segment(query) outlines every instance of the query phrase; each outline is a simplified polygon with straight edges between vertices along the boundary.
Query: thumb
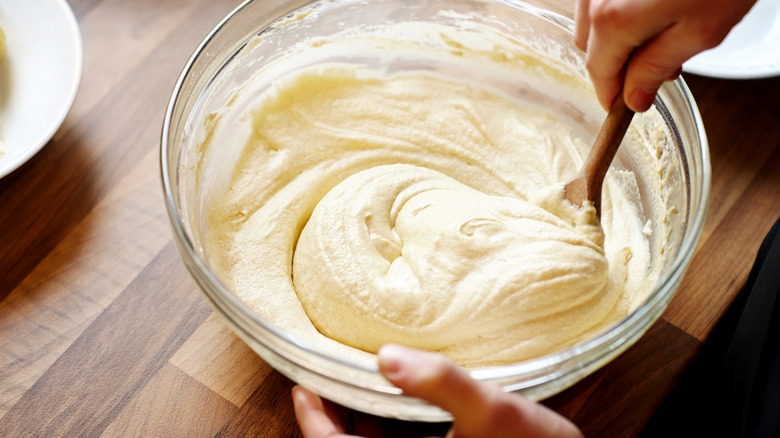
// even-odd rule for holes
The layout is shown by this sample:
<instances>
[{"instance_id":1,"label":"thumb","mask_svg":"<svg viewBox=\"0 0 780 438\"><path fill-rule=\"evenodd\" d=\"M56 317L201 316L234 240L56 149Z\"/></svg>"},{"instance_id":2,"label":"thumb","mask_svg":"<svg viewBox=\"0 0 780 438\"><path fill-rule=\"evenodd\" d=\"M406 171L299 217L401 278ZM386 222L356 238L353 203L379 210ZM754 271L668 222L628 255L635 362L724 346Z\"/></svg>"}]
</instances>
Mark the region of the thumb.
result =
<instances>
[{"instance_id":1,"label":"thumb","mask_svg":"<svg viewBox=\"0 0 780 438\"><path fill-rule=\"evenodd\" d=\"M406 395L422 399L451 413L454 419L453 432L450 436L457 437L557 437L582 437L580 431L566 419L550 409L518 395L504 392L499 386L478 381L470 377L468 373L443 355L394 345L385 345L378 353L379 370L389 381L403 390Z\"/></svg>"},{"instance_id":2,"label":"thumb","mask_svg":"<svg viewBox=\"0 0 780 438\"><path fill-rule=\"evenodd\" d=\"M479 410L484 410L493 388L484 387L472 379L469 374L443 355L390 344L381 348L378 354L380 372L392 383L402 389L406 395L422 399L449 412L457 419L468 416L472 417L480 414Z\"/></svg>"}]
</instances>

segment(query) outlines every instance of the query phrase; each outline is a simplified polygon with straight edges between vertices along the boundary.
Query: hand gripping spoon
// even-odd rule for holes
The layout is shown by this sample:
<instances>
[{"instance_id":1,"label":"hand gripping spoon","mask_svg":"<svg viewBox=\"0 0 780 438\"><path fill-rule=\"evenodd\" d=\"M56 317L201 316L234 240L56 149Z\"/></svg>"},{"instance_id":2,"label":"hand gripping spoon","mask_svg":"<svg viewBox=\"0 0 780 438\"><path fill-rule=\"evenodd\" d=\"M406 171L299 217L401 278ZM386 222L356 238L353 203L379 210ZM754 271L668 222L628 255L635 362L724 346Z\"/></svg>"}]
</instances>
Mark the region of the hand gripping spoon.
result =
<instances>
[{"instance_id":1,"label":"hand gripping spoon","mask_svg":"<svg viewBox=\"0 0 780 438\"><path fill-rule=\"evenodd\" d=\"M627 107L623 98L621 89L610 109L593 145L581 169L564 187L564 198L573 204L582 207L585 201L591 201L594 205L599 216L601 212L601 199L602 187L605 176L628 128L634 115L634 111Z\"/></svg>"}]
</instances>

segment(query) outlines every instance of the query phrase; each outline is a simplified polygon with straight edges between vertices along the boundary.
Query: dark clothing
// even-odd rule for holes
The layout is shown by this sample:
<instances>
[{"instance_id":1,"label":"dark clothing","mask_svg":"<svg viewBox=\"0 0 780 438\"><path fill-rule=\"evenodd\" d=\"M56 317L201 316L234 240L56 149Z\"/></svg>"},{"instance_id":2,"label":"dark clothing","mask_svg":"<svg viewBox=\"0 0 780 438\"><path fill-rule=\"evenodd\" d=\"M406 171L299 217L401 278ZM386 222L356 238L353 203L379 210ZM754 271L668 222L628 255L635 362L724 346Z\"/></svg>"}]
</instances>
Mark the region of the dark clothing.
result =
<instances>
[{"instance_id":1,"label":"dark clothing","mask_svg":"<svg viewBox=\"0 0 780 438\"><path fill-rule=\"evenodd\" d=\"M780 437L780 297L780 219L778 219L760 247L754 264L745 286L713 331L677 386L662 405L641 436L645 438L678 436L693 437Z\"/></svg>"}]
</instances>

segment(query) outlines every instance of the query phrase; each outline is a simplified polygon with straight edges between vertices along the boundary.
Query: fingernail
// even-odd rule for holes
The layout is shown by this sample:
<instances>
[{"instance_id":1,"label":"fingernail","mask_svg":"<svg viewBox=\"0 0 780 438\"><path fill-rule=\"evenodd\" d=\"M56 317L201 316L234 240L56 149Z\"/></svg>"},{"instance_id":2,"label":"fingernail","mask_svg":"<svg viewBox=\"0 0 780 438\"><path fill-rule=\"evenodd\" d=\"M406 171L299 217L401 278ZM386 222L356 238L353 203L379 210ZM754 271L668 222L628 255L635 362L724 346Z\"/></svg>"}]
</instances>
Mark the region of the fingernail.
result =
<instances>
[{"instance_id":1,"label":"fingernail","mask_svg":"<svg viewBox=\"0 0 780 438\"><path fill-rule=\"evenodd\" d=\"M631 93L628 103L627 101L628 106L638 112L642 112L648 110L652 106L655 96L655 91L650 91L643 89L637 88Z\"/></svg>"},{"instance_id":2,"label":"fingernail","mask_svg":"<svg viewBox=\"0 0 780 438\"><path fill-rule=\"evenodd\" d=\"M390 344L382 347L378 353L378 364L380 372L387 377L391 378L399 375L404 366L410 359L407 349L398 345Z\"/></svg>"},{"instance_id":3,"label":"fingernail","mask_svg":"<svg viewBox=\"0 0 780 438\"><path fill-rule=\"evenodd\" d=\"M305 400L306 396L306 395L302 387L301 387L297 385L292 388L292 397L294 401L301 401Z\"/></svg>"},{"instance_id":4,"label":"fingernail","mask_svg":"<svg viewBox=\"0 0 780 438\"><path fill-rule=\"evenodd\" d=\"M681 76L683 71L682 67L679 67L668 79L667 77L667 81L673 81L680 77Z\"/></svg>"}]
</instances>

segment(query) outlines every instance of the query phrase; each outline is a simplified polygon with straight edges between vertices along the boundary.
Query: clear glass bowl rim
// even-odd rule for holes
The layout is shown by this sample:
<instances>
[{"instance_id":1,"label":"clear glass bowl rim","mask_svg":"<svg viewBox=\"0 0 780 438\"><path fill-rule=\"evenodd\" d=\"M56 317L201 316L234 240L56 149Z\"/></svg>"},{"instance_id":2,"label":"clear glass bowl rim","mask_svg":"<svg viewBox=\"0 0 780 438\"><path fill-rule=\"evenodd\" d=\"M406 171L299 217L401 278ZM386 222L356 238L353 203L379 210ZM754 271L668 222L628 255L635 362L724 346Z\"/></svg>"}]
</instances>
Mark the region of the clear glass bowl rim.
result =
<instances>
[{"instance_id":1,"label":"clear glass bowl rim","mask_svg":"<svg viewBox=\"0 0 780 438\"><path fill-rule=\"evenodd\" d=\"M253 346L263 345L266 355L260 354L268 361L268 354L277 356L272 362L279 360L300 368L300 354L316 356L326 364L322 369L303 369L343 385L361 388L388 395L403 397L400 390L390 384L360 383L344 378L338 370L342 368L359 373L378 374L376 367L368 367L341 359L302 343L293 336L270 325L239 300L218 278L197 251L179 212L178 190L175 184L178 168L172 164L178 164L177 129L172 129L185 121L180 118L187 115L181 110L192 98L181 93L193 72L194 66L208 58L205 53L214 39L230 25L255 0L247 0L229 14L206 36L185 65L175 85L165 113L161 139L160 155L161 177L166 207L178 251L190 273L211 305L225 320L238 335ZM586 374L620 354L645 332L660 316L673 296L692 257L702 231L709 204L711 181L708 144L700 114L689 89L681 77L664 85L667 94L679 95L694 124L693 129L699 141L699 147L696 151L690 177L699 179L701 192L689 195L687 230L677 255L666 274L661 280L662 287L634 312L597 337L559 353L510 365L475 369L470 372L474 378L499 384L507 391L527 391L532 398L542 398L548 394L534 394L533 388L555 379L568 379L571 385L583 376L580 370L589 370ZM519 1L498 1L525 10L573 31L573 22L571 18ZM287 8L291 11L315 2L304 0L290 1ZM295 380L295 372L282 372Z\"/></svg>"}]
</instances>

